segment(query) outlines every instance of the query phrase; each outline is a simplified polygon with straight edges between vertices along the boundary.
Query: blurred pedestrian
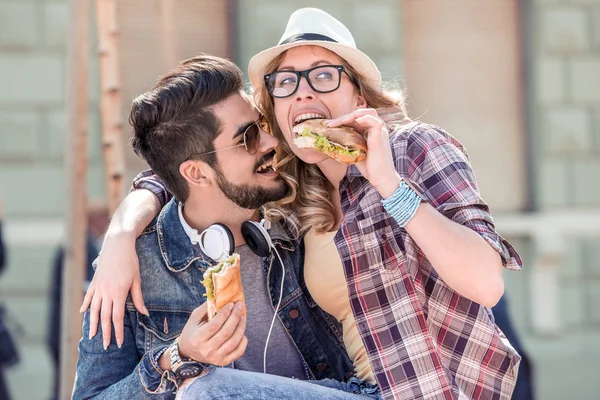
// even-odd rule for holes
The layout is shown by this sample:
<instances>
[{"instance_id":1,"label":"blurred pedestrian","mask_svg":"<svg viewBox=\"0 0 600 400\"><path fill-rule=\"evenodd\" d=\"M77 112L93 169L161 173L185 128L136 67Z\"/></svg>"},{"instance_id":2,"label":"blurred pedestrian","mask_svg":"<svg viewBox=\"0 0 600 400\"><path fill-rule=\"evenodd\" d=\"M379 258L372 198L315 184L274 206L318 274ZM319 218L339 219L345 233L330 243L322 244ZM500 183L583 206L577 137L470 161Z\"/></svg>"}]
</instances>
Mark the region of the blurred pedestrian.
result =
<instances>
[{"instance_id":1,"label":"blurred pedestrian","mask_svg":"<svg viewBox=\"0 0 600 400\"><path fill-rule=\"evenodd\" d=\"M10 396L8 391L8 387L4 375L4 369L9 366L16 364L18 361L18 357L15 344L10 332L8 330L5 310L2 304L0 304L0 400L9 400ZM0 200L0 276L4 271L7 264L6 245L5 247L2 228L3 218L3 206L1 198Z\"/></svg>"},{"instance_id":2,"label":"blurred pedestrian","mask_svg":"<svg viewBox=\"0 0 600 400\"><path fill-rule=\"evenodd\" d=\"M57 399L59 394L60 370L60 344L61 322L61 308L62 276L64 260L64 247L62 244L58 249L54 258L52 268L51 299L50 303L49 318L47 326L47 344L49 348L52 362L55 368L54 382L54 386L51 399ZM88 223L86 245L85 279L82 289L82 294L86 291L94 273L92 263L98 255L102 246L102 241L109 222L108 210L105 204L91 203L88 207Z\"/></svg>"},{"instance_id":3,"label":"blurred pedestrian","mask_svg":"<svg viewBox=\"0 0 600 400\"><path fill-rule=\"evenodd\" d=\"M524 349L511 321L506 293L492 309L495 319L496 325L500 328L521 357L521 361L518 374L516 385L511 398L513 400L534 400L534 387L532 366L527 353Z\"/></svg>"}]
</instances>

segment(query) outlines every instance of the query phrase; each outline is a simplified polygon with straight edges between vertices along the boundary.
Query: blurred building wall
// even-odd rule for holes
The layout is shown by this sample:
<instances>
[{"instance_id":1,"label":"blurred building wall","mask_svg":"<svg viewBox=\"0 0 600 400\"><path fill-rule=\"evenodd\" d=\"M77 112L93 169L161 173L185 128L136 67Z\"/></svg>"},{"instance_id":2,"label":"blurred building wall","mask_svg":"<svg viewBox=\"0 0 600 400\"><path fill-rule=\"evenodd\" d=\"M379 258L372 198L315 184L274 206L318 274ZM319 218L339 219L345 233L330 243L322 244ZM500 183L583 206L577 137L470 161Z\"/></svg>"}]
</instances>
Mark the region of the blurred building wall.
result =
<instances>
[{"instance_id":1,"label":"blurred building wall","mask_svg":"<svg viewBox=\"0 0 600 400\"><path fill-rule=\"evenodd\" d=\"M532 236L532 264L529 281L522 292L524 296L513 305L520 326L527 334L526 343L534 357L540 399L580 398L595 399L600 391L600 368L597 361L600 357L600 347L597 340L600 333L600 244L598 213L600 209L600 77L600 0L545 1L527 1L526 11L529 15L525 27L529 65L528 114L532 148L535 203L544 220L538 220L538 233ZM591 224L595 225L594 234L588 229Z\"/></svg>"},{"instance_id":2,"label":"blurred building wall","mask_svg":"<svg viewBox=\"0 0 600 400\"><path fill-rule=\"evenodd\" d=\"M600 199L597 182L600 173L600 0L574 0L569 2L559 1L536 1L532 6L531 35L532 83L535 90L531 93L532 103L532 120L534 139L534 154L538 163L538 201L540 208L548 210L564 207L600 207Z\"/></svg>"},{"instance_id":3,"label":"blurred building wall","mask_svg":"<svg viewBox=\"0 0 600 400\"><path fill-rule=\"evenodd\" d=\"M0 277L0 301L4 302L25 331L17 337L22 360L18 367L7 371L7 380L15 399L49 399L51 387L51 368L45 341L49 305L48 300L51 267L56 249L64 233L63 218L66 198L63 161L67 121L66 108L66 43L68 24L68 2L63 0L11 0L0 2L0 195L4 198L6 213L6 237L9 253L8 271ZM104 198L98 106L99 100L97 63L93 55L90 60L90 74L91 82L88 190L91 198Z\"/></svg>"},{"instance_id":4,"label":"blurred building wall","mask_svg":"<svg viewBox=\"0 0 600 400\"><path fill-rule=\"evenodd\" d=\"M515 0L496 2L483 2L475 0L462 0L459 6L454 2L430 0L404 2L402 23L404 43L405 79L408 90L411 116L440 126L459 139L467 149L483 198L491 204L494 213L521 211L526 208L528 195L528 177L526 171L527 141L524 116L525 92L522 56L524 44L521 39L519 2Z\"/></svg>"}]
</instances>

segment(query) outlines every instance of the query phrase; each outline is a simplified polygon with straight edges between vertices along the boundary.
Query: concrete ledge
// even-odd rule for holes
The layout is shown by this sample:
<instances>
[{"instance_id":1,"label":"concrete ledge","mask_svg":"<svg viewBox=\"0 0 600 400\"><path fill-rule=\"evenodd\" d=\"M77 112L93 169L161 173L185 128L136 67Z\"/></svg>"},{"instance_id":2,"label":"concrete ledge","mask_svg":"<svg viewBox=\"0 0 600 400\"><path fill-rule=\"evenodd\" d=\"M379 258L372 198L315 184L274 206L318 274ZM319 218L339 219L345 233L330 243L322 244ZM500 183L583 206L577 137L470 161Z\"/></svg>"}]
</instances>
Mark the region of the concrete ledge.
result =
<instances>
[{"instance_id":1,"label":"concrete ledge","mask_svg":"<svg viewBox=\"0 0 600 400\"><path fill-rule=\"evenodd\" d=\"M561 313L561 266L567 252L568 238L600 237L600 210L594 209L563 209L531 213L520 213L497 215L495 219L498 232L507 237L526 237L532 240L534 245L528 294L532 327L538 335L550 337L560 335L568 318L564 318Z\"/></svg>"},{"instance_id":2,"label":"concrete ledge","mask_svg":"<svg viewBox=\"0 0 600 400\"><path fill-rule=\"evenodd\" d=\"M8 246L30 247L39 246L57 246L64 241L65 233L65 220L57 218L37 219L26 219L8 218L4 223L5 235L5 239Z\"/></svg>"},{"instance_id":3,"label":"concrete ledge","mask_svg":"<svg viewBox=\"0 0 600 400\"><path fill-rule=\"evenodd\" d=\"M534 237L540 235L545 236L553 234L581 237L600 236L600 209L562 209L541 212L527 213L495 214L494 218L497 230L503 235L510 236L527 236Z\"/></svg>"}]
</instances>

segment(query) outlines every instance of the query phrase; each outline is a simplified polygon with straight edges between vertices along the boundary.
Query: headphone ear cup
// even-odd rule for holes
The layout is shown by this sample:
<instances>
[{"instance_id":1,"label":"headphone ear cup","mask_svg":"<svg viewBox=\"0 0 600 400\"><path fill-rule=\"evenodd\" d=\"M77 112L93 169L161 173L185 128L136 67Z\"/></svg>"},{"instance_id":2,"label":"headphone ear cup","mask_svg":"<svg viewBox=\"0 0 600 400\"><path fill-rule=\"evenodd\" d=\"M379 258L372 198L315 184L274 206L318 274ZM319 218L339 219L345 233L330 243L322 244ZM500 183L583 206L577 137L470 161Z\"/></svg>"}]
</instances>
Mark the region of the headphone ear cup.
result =
<instances>
[{"instance_id":1,"label":"headphone ear cup","mask_svg":"<svg viewBox=\"0 0 600 400\"><path fill-rule=\"evenodd\" d=\"M261 224L253 221L247 221L242 224L241 231L243 237L250 250L258 256L261 257L265 257L270 254L272 243L269 234Z\"/></svg>"},{"instance_id":2,"label":"headphone ear cup","mask_svg":"<svg viewBox=\"0 0 600 400\"><path fill-rule=\"evenodd\" d=\"M234 253L235 249L235 241L232 233L230 229L225 225L221 223L217 223L212 226L217 228L220 228L225 236L227 237L227 241L223 240L224 244L229 244L225 247L228 251L228 256L230 256Z\"/></svg>"},{"instance_id":3,"label":"headphone ear cup","mask_svg":"<svg viewBox=\"0 0 600 400\"><path fill-rule=\"evenodd\" d=\"M222 261L231 255L232 255L235 249L235 243L232 232L230 230L225 224L217 223L212 225L200 234L198 242L203 252L212 259L216 261Z\"/></svg>"}]
</instances>

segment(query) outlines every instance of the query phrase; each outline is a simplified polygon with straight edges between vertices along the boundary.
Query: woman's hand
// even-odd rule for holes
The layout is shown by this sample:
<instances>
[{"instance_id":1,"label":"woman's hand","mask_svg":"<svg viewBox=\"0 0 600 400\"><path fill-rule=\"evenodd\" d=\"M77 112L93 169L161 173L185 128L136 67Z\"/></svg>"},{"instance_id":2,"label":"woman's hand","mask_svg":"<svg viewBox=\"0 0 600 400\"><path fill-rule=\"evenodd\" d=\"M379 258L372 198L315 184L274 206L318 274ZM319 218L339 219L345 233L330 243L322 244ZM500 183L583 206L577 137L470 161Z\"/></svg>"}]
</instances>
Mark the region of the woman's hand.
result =
<instances>
[{"instance_id":1,"label":"woman's hand","mask_svg":"<svg viewBox=\"0 0 600 400\"><path fill-rule=\"evenodd\" d=\"M395 168L392 156L389 139L389 132L383 120L379 118L375 109L366 108L356 110L349 114L332 120L328 122L328 126L332 127L347 126L354 129L366 137L368 150L365 160L355 164L361 173L379 192L384 199L391 196L399 186L401 179Z\"/></svg>"},{"instance_id":2,"label":"woman's hand","mask_svg":"<svg viewBox=\"0 0 600 400\"><path fill-rule=\"evenodd\" d=\"M101 315L104 348L109 347L111 336L111 319L114 324L116 341L118 346L122 345L124 337L124 323L125 301L130 290L135 308L142 314L149 314L144 304L141 289L139 263L135 247L136 240L159 212L162 205L151 190L139 189L129 193L116 210L111 220L98 261L96 271L86 294L80 311L84 312L91 304L90 317L90 338L97 334L98 319Z\"/></svg>"},{"instance_id":3,"label":"woman's hand","mask_svg":"<svg viewBox=\"0 0 600 400\"><path fill-rule=\"evenodd\" d=\"M131 291L133 303L139 312L148 315L148 311L145 306L142 295L139 268L139 262L135 247L136 234L123 233L107 234L103 244L94 276L86 293L80 312L84 312L91 304L90 313L90 338L94 337L97 332L99 315L101 319L104 349L109 346L111 338L111 323L114 323L116 344L120 347L124 339L124 320L125 304L128 292Z\"/></svg>"}]
</instances>

